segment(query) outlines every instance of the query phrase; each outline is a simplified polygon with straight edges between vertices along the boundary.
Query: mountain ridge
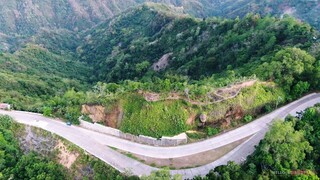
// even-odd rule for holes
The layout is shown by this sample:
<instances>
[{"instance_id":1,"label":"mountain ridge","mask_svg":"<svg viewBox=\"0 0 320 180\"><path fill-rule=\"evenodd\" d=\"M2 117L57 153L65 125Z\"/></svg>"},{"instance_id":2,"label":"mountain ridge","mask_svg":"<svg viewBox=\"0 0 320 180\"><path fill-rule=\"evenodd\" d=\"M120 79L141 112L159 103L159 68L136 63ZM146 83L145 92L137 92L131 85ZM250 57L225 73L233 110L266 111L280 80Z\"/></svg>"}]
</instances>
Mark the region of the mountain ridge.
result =
<instances>
[{"instance_id":1,"label":"mountain ridge","mask_svg":"<svg viewBox=\"0 0 320 180\"><path fill-rule=\"evenodd\" d=\"M62 29L66 29L70 31L77 32L88 29L126 10L131 7L135 7L140 4L149 2L162 3L176 7L181 11L192 15L196 17L203 18L214 16L228 18L244 17L248 13L258 13L264 16L270 14L280 17L284 14L289 14L320 29L320 20L318 14L320 10L320 1L312 0L305 3L297 0L291 1L286 0L274 1L249 0L241 1L236 1L224 0L220 1L210 0L197 0L193 1L183 0L121 0L117 1L113 0L62 0L58 1L50 0L29 0L23 1L13 0L9 2L2 0L0 2L0 34L0 50L9 50L16 46L17 41L38 33L42 29L49 30Z\"/></svg>"}]
</instances>

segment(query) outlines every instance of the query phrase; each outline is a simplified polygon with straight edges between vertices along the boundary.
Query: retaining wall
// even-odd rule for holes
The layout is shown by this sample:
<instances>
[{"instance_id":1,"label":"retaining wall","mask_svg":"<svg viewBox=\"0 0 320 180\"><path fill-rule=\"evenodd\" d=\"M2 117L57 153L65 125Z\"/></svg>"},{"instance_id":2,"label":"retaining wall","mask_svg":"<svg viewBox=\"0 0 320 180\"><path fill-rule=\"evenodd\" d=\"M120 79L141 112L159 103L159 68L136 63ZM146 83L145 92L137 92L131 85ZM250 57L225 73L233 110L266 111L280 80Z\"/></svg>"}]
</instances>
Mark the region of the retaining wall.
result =
<instances>
[{"instance_id":1,"label":"retaining wall","mask_svg":"<svg viewBox=\"0 0 320 180\"><path fill-rule=\"evenodd\" d=\"M117 129L112 128L95 123L85 122L87 121L80 120L80 126L84 128L109 135L111 135L124 139L132 141L139 143L144 144L155 146L175 146L188 143L187 142L187 135L184 133L181 134L173 137L163 137L159 139L154 138L152 137L140 135L138 136L126 133L123 132Z\"/></svg>"}]
</instances>

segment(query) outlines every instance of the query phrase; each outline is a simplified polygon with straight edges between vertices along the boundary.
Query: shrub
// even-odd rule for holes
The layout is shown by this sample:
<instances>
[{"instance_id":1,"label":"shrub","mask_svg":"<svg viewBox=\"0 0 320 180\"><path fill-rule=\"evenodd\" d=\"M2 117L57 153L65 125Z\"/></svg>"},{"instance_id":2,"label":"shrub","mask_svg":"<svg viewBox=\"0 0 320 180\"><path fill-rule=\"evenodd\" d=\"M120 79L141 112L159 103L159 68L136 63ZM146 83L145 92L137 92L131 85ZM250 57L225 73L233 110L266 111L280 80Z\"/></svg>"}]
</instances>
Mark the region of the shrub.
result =
<instances>
[{"instance_id":1,"label":"shrub","mask_svg":"<svg viewBox=\"0 0 320 180\"><path fill-rule=\"evenodd\" d=\"M43 110L43 115L49 117L53 116L52 115L52 108L48 107L44 107Z\"/></svg>"},{"instance_id":2,"label":"shrub","mask_svg":"<svg viewBox=\"0 0 320 180\"><path fill-rule=\"evenodd\" d=\"M250 115L246 115L244 118L244 121L247 123L252 121L253 119L254 118Z\"/></svg>"},{"instance_id":3,"label":"shrub","mask_svg":"<svg viewBox=\"0 0 320 180\"><path fill-rule=\"evenodd\" d=\"M208 136L213 136L219 133L220 131L221 130L217 128L207 127L206 130Z\"/></svg>"}]
</instances>

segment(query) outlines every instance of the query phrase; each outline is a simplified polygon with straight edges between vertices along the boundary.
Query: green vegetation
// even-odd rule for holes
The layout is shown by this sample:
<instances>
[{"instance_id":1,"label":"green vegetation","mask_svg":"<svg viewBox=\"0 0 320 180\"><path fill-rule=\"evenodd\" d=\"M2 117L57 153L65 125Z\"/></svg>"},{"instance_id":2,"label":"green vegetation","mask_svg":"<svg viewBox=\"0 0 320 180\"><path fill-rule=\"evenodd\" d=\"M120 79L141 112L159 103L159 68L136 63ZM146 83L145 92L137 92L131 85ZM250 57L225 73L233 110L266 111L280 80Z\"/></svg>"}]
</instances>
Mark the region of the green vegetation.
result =
<instances>
[{"instance_id":1,"label":"green vegetation","mask_svg":"<svg viewBox=\"0 0 320 180\"><path fill-rule=\"evenodd\" d=\"M243 122L248 122L262 113L268 112L282 104L295 99L310 91L319 89L319 78L312 78L319 75L319 64L317 58L320 53L312 48L318 43L312 38L320 35L313 28L290 17L279 19L270 16L262 17L258 15L249 14L243 19L238 18L233 20L210 18L203 20L193 18L154 4L147 4L120 15L110 21L103 23L90 31L86 32L89 36L78 49L79 56L84 61L92 65L96 71L91 79L110 83L98 83L93 90L87 93L84 103L89 104L98 104L110 107L120 106L124 112L124 117L119 128L125 132L148 135L155 137L170 135L192 129L199 130L195 125L186 127L185 123L192 113L198 114L204 111L208 113L208 124L216 124L213 128L225 129L231 125L236 126L242 123L234 120L238 118L236 113L232 115L232 122L224 121L227 112L238 110L247 115ZM212 96L217 89L242 80L246 77L257 78L263 80L272 81L277 84L261 83L242 89L238 96L218 103L212 103ZM169 59L167 68L159 72L154 71L151 65L158 61L163 55L173 53ZM148 102L143 97L146 92L159 97L153 102ZM166 98L173 95L179 96L174 100L166 100ZM78 115L81 110L78 105Z\"/></svg>"},{"instance_id":2,"label":"green vegetation","mask_svg":"<svg viewBox=\"0 0 320 180\"><path fill-rule=\"evenodd\" d=\"M257 83L250 87L244 88L237 97L213 104L198 104L191 105L191 102L197 102L197 100L205 99L206 94L202 95L195 93L198 88L204 88L201 86L190 85L186 82L183 83L179 82L175 83L167 80L159 81L157 84L128 81L122 84L108 83L110 84L98 83L91 91L85 92L77 92L73 90L68 91L62 96L57 96L49 100L46 107L52 110L53 115L66 119L76 124L78 123L78 117L81 116L81 104L95 105L98 104L112 110L114 106L121 107L123 115L119 129L125 132L138 135L145 135L158 138L162 136L173 136L188 130L196 130L203 131L210 136L217 134L220 128L223 129L228 128L229 125L225 126L223 120L226 113L231 109L238 109L252 118L271 109L275 109L277 105L284 103L281 99L285 99L285 93L278 87L271 83L267 84ZM136 90L147 91L150 89L160 89L165 86L166 82L170 82L169 87L174 87L181 86L181 90L175 92L183 99L177 100L161 100L154 102L150 102L146 101L143 95ZM197 127L197 118L195 124L191 125L186 124L187 119L193 114L199 114L204 111L208 113L208 125L214 125L212 130L204 129ZM183 90L184 89L189 89L189 97L192 101L188 103L188 99ZM158 96L166 98L169 93L163 92ZM234 120L235 125L240 125L241 121Z\"/></svg>"},{"instance_id":3,"label":"green vegetation","mask_svg":"<svg viewBox=\"0 0 320 180\"><path fill-rule=\"evenodd\" d=\"M86 79L89 69L84 64L69 58L65 59L65 57L49 52L48 50L36 45L27 45L26 47L14 53L15 54L4 53L0 55L0 102L6 102L12 104L14 109L31 111L36 112L42 112L43 102L55 95L62 94L69 89L73 87L78 90L85 90L87 87Z\"/></svg>"},{"instance_id":4,"label":"green vegetation","mask_svg":"<svg viewBox=\"0 0 320 180\"><path fill-rule=\"evenodd\" d=\"M29 144L31 151L34 147L34 151L28 152L24 152L20 147L24 146L21 141L27 135L22 133L27 128L23 125L17 124L8 116L0 116L0 179L33 179L42 180L71 179L97 179L95 180L110 179L120 180L129 179L139 179L138 177L122 174L118 171L97 158L87 155L85 151L65 140L43 130L35 128L29 133L36 133L38 138L42 139L44 138L48 138L54 142L62 142L66 149L63 149L72 153L77 154L77 158L70 168L66 168L57 162L61 160L57 157L60 149L42 149L38 146L36 148ZM45 144L50 142L45 142L43 141L38 145L46 147ZM49 152L50 155L44 156L44 151ZM39 141L39 139L33 139L32 142Z\"/></svg>"},{"instance_id":5,"label":"green vegetation","mask_svg":"<svg viewBox=\"0 0 320 180\"><path fill-rule=\"evenodd\" d=\"M13 123L12 119L6 116L0 116L0 170L0 179L53 179L64 179L67 177L65 169L60 165L49 159L45 157L42 157L33 152L27 154L23 154L20 149L17 141L13 133L15 124Z\"/></svg>"},{"instance_id":6,"label":"green vegetation","mask_svg":"<svg viewBox=\"0 0 320 180\"><path fill-rule=\"evenodd\" d=\"M304 50L308 50L314 42L313 37L318 37L318 32L308 25L300 22L290 17L279 19L270 16L264 17L257 15L249 14L243 19L228 20L224 19L210 18L203 20L177 14L170 16L159 10L154 11L157 7L144 5L140 8L135 9L112 20L100 25L89 33L91 36L78 49L79 54L81 59L93 65L97 71L95 71L95 76L97 80L111 82L116 82L128 79L141 79L145 81L152 81L154 76L163 77L170 75L186 75L192 79L201 79L212 76L214 74L241 76L252 76L255 72L258 77L264 78L263 74L254 71L262 64L278 60L274 58L277 52L279 57L281 52L287 50L287 47L295 47ZM156 74L150 66L149 69L141 68L141 64L147 64L148 61L150 65L156 62L166 53L173 53L169 59L169 66L162 72ZM137 25L142 18L144 23ZM121 31L114 31L114 29L124 29ZM315 64L311 60L310 64ZM308 54L301 53L303 56Z\"/></svg>"},{"instance_id":7,"label":"green vegetation","mask_svg":"<svg viewBox=\"0 0 320 180\"><path fill-rule=\"evenodd\" d=\"M24 5L15 1L3 3L0 13L0 47L5 53L0 52L0 102L10 103L15 109L42 113L46 116L59 117L76 124L81 114L88 121L92 121L88 116L81 113L81 105L103 105L108 113L117 115L119 130L136 135L146 135L158 138L162 136L173 136L191 129L196 133L188 133L189 137L195 139L213 136L226 129L250 122L255 118L303 95L313 91L318 91L320 87L320 56L319 33L314 27L288 16L280 18L249 13L258 4L260 8L254 10L264 15L272 7L272 14L283 15L283 7L289 8L295 5L295 16L310 22L315 26L319 27L317 20L319 6L312 1L305 3L295 1L222 1L217 2L197 1L165 1L186 7L186 11L202 17L213 14L233 17L236 19L210 18L200 19L181 13L181 9L158 4L148 3L126 11L102 23L100 21L142 1L132 1L125 3L101 1L109 6L99 6L93 1L48 1L44 2L36 0ZM320 110L316 107L306 111L300 121L290 117L285 123L276 123L261 143L252 157L242 166L232 163L217 168L208 174L207 178L240 179L271 178L292 178L288 173L296 169L306 169L310 176L317 177L311 171L319 169L318 120ZM23 155L12 132L15 126L8 117L0 116L0 179L47 179L68 179L68 171L50 159L33 152ZM95 174L81 177L91 179L126 179L118 171L88 156L82 155L78 161L85 166L91 167ZM150 178L171 179L167 170L151 173ZM246 82L256 80L254 84L236 88L239 82ZM205 122L199 122L199 115L205 113L207 117ZM76 176L79 167L74 167L71 174ZM19 12L19 18L15 18L10 12ZM244 18L235 18L236 13ZM277 172L285 173L278 177ZM91 29L85 29L99 23ZM302 174L298 178L306 178ZM34 2L40 6L33 6ZM161 70L156 69L163 66Z\"/></svg>"},{"instance_id":8,"label":"green vegetation","mask_svg":"<svg viewBox=\"0 0 320 180\"><path fill-rule=\"evenodd\" d=\"M318 106L307 109L299 119L294 117L288 117L285 122L279 121L275 122L266 136L260 143L253 155L250 156L245 163L241 166L231 162L226 165L217 167L208 174L205 178L195 177L195 179L265 179L319 179L318 175L320 174L319 169L320 165L319 161L319 153L320 147L318 141L320 137L318 133L320 129L320 110Z\"/></svg>"},{"instance_id":9,"label":"green vegetation","mask_svg":"<svg viewBox=\"0 0 320 180\"><path fill-rule=\"evenodd\" d=\"M250 115L246 115L244 118L244 121L247 123L252 121L253 119L254 118Z\"/></svg>"},{"instance_id":10,"label":"green vegetation","mask_svg":"<svg viewBox=\"0 0 320 180\"><path fill-rule=\"evenodd\" d=\"M319 67L315 63L315 58L310 55L306 52L296 48L287 48L278 52L277 52L275 56L270 63L265 62L257 68L256 73L262 75L266 79L272 79L283 87L283 88L289 95L288 99L293 98L297 98L309 91L311 84L313 88L319 88L319 81L313 78L317 78L320 74Z\"/></svg>"},{"instance_id":11,"label":"green vegetation","mask_svg":"<svg viewBox=\"0 0 320 180\"><path fill-rule=\"evenodd\" d=\"M12 54L5 53L0 56L2 62L0 101L12 104L15 109L42 112L46 115L60 117L78 125L82 104L95 105L103 105L110 114L114 108L118 106L123 116L117 127L125 132L156 137L176 135L187 130L195 130L211 135L217 134L217 129L224 129L242 124L241 120L248 122L262 113L269 112L280 105L297 98L308 92L319 89L320 66L318 58L320 54L313 37L318 37L319 33L308 25L289 17L279 19L269 16L265 17L249 14L242 19L220 19L216 18L198 19L179 13L176 9L156 4L147 4L130 10L79 35L62 29L60 33L45 31L34 37L33 43L41 43L45 48L30 44ZM223 87L251 79L258 79L258 84L238 89L225 96L227 101L215 94ZM164 54L172 53L168 60L168 67L159 72L154 71L152 67ZM186 124L187 119L203 112L208 112L208 120L203 127L198 127L198 119L192 120L191 125ZM87 87L90 83L97 83L90 91ZM77 62L74 56L78 56L84 63ZM149 96L156 96L155 100L147 100ZM241 90L236 97L227 99ZM82 36L84 41L77 47ZM230 118L225 116L231 112ZM88 67L94 68L93 73ZM259 82L264 81L273 81L267 83ZM207 126L213 128L208 130Z\"/></svg>"},{"instance_id":12,"label":"green vegetation","mask_svg":"<svg viewBox=\"0 0 320 180\"><path fill-rule=\"evenodd\" d=\"M218 128L207 127L206 130L208 136L213 136L221 132L220 131Z\"/></svg>"},{"instance_id":13,"label":"green vegetation","mask_svg":"<svg viewBox=\"0 0 320 180\"><path fill-rule=\"evenodd\" d=\"M181 180L182 178L182 176L180 175L176 175L172 176L170 173L169 168L163 168L165 169L160 169L162 170L152 172L151 175L147 176L142 176L141 179L144 180L154 179L155 180Z\"/></svg>"},{"instance_id":14,"label":"green vegetation","mask_svg":"<svg viewBox=\"0 0 320 180\"><path fill-rule=\"evenodd\" d=\"M87 0L70 1L64 0L57 1L49 0L44 2L40 0L35 0L30 3L26 3L16 0L8 2L2 0L0 3L3 7L0 11L0 33L0 50L10 50L15 49L26 41L30 41L29 37L43 31L48 31L60 33L65 30L77 33L82 30L85 30L130 8L149 1L143 0L130 0L114 1L102 0L98 2L94 2ZM319 29L320 27L318 15L319 13L319 7L316 1L282 0L272 1L249 0L236 2L228 0L215 1L201 0L195 0L191 1L185 0L151 0L151 2L164 3L168 5L172 5L183 8L176 8L175 11L186 12L200 18L212 17L214 16L228 18L244 17L247 13L258 13L262 15L267 15L269 14L280 17L284 14L289 14L310 24ZM158 5L158 9L167 10L172 8Z\"/></svg>"},{"instance_id":15,"label":"green vegetation","mask_svg":"<svg viewBox=\"0 0 320 180\"><path fill-rule=\"evenodd\" d=\"M125 112L125 117L121 126L120 130L134 134L139 135L144 135L151 136L159 138L163 136L174 136L178 134L187 130L187 127L185 122L188 117L187 113L188 114L180 102L163 102L149 103L140 97L130 96L124 106Z\"/></svg>"}]
</instances>

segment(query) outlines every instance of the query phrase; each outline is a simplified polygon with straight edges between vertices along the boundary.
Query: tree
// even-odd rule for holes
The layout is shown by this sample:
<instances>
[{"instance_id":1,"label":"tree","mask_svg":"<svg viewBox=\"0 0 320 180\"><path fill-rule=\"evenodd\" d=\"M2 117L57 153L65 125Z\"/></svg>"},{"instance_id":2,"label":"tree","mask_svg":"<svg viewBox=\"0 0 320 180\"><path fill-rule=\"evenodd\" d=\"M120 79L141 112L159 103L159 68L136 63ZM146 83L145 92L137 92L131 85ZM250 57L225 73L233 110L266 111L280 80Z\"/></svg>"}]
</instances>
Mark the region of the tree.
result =
<instances>
[{"instance_id":1,"label":"tree","mask_svg":"<svg viewBox=\"0 0 320 180\"><path fill-rule=\"evenodd\" d=\"M44 107L43 110L43 115L48 117L52 116L52 108L50 107Z\"/></svg>"},{"instance_id":2,"label":"tree","mask_svg":"<svg viewBox=\"0 0 320 180\"><path fill-rule=\"evenodd\" d=\"M142 73L143 73L150 67L150 63L147 61L143 61L143 62L136 64L135 69L135 70L141 77Z\"/></svg>"},{"instance_id":3,"label":"tree","mask_svg":"<svg viewBox=\"0 0 320 180\"><path fill-rule=\"evenodd\" d=\"M311 80L309 76L314 72L315 68L314 69L315 58L309 54L305 51L298 48L286 48L277 52L275 56L271 60L269 63L265 62L258 68L256 72L262 76L267 79L273 79L280 85L288 92L292 95L292 93L296 93L301 94L309 88L307 84L301 80ZM294 91L293 89L293 85L297 84L301 81Z\"/></svg>"},{"instance_id":4,"label":"tree","mask_svg":"<svg viewBox=\"0 0 320 180\"><path fill-rule=\"evenodd\" d=\"M13 170L14 175L15 179L30 179L47 180L64 179L66 178L66 174L64 169L62 165L59 165L52 161L40 157L34 153L30 153L26 155L25 155L20 158L18 162L15 166Z\"/></svg>"},{"instance_id":5,"label":"tree","mask_svg":"<svg viewBox=\"0 0 320 180\"><path fill-rule=\"evenodd\" d=\"M228 164L226 165L219 166L214 169L214 172L219 173L217 174L223 178L221 179L230 179L228 180L235 179L244 179L244 176L247 176L245 172L242 171L241 166L235 163L230 161L230 162L226 163ZM214 176L210 177L208 178L210 179L216 177ZM213 175L212 172L211 174Z\"/></svg>"},{"instance_id":6,"label":"tree","mask_svg":"<svg viewBox=\"0 0 320 180\"><path fill-rule=\"evenodd\" d=\"M287 172L289 175L292 169L298 169L306 157L306 153L310 153L313 149L309 142L305 139L303 131L295 131L294 126L294 122L286 122L276 121L272 126L270 130L266 135L264 140L260 144L255 153L256 158L255 159L255 164L262 164L271 169L269 170L276 171Z\"/></svg>"},{"instance_id":7,"label":"tree","mask_svg":"<svg viewBox=\"0 0 320 180\"><path fill-rule=\"evenodd\" d=\"M303 93L309 92L308 91L310 87L310 84L308 82L304 82L300 81L295 85L294 85L292 90L292 94L294 97L295 98L301 97Z\"/></svg>"}]
</instances>

